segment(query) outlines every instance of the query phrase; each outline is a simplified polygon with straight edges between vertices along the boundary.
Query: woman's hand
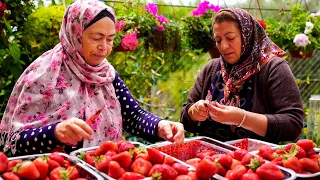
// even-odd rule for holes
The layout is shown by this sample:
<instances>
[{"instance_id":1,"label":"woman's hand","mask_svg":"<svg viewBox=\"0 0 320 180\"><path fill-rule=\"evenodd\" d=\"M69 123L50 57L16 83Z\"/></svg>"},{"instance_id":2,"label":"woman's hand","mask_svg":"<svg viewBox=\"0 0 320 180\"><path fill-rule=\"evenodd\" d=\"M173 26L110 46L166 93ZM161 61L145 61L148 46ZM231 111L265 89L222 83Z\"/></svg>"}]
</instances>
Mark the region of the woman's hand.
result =
<instances>
[{"instance_id":1,"label":"woman's hand","mask_svg":"<svg viewBox=\"0 0 320 180\"><path fill-rule=\"evenodd\" d=\"M158 124L158 126L157 133L159 137L167 140L168 141L173 142L177 144L179 144L183 143L184 139L184 125L178 122L174 122L167 120L161 120Z\"/></svg>"},{"instance_id":2,"label":"woman's hand","mask_svg":"<svg viewBox=\"0 0 320 180\"><path fill-rule=\"evenodd\" d=\"M197 121L202 121L206 120L206 119L208 116L208 111L207 104L204 100L200 100L198 101L189 108L188 113L189 116L192 120Z\"/></svg>"},{"instance_id":3,"label":"woman's hand","mask_svg":"<svg viewBox=\"0 0 320 180\"><path fill-rule=\"evenodd\" d=\"M218 122L225 124L235 125L239 125L242 120L244 114L243 113L244 110L241 109L233 106L230 106L222 105L217 102L211 102L208 106L209 114L212 119Z\"/></svg>"},{"instance_id":4,"label":"woman's hand","mask_svg":"<svg viewBox=\"0 0 320 180\"><path fill-rule=\"evenodd\" d=\"M67 144L75 145L76 144L84 138L88 140L90 140L92 138L93 132L92 128L84 121L80 119L76 118L71 118L71 119L63 121L56 125L55 130L55 137L61 142Z\"/></svg>"}]
</instances>

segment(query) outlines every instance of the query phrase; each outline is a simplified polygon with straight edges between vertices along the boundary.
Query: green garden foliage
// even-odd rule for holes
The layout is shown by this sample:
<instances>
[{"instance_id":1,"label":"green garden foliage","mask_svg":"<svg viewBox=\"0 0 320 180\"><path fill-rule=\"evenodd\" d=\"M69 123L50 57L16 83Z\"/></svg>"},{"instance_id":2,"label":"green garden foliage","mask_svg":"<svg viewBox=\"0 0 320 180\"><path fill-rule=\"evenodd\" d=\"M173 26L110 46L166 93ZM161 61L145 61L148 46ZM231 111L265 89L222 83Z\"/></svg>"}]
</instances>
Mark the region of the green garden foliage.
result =
<instances>
[{"instance_id":1,"label":"green garden foliage","mask_svg":"<svg viewBox=\"0 0 320 180\"><path fill-rule=\"evenodd\" d=\"M61 5L54 5L49 7L43 7L36 9L33 13L28 16L28 19L24 26L23 35L22 39L27 45L27 49L30 55L30 58L34 60L44 52L51 49L60 42L59 37L60 28L62 21L65 9L65 7Z\"/></svg>"},{"instance_id":2,"label":"green garden foliage","mask_svg":"<svg viewBox=\"0 0 320 180\"><path fill-rule=\"evenodd\" d=\"M2 117L8 99L11 93L13 87L16 81L26 66L30 63L29 58L30 54L26 51L24 42L22 40L23 35L22 32L24 27L23 25L26 21L28 16L34 8L33 2L29 0L1 0L0 17L0 117Z\"/></svg>"}]
</instances>

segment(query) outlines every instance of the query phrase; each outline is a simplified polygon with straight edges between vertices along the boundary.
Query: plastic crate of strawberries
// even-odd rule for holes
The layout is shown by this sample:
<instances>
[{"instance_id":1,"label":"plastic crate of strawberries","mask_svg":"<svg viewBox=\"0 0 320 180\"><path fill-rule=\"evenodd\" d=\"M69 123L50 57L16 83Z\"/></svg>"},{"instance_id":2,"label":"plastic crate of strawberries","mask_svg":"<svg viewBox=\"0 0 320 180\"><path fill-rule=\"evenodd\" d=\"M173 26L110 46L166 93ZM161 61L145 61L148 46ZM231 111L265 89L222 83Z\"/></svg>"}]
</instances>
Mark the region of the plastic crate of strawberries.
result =
<instances>
[{"instance_id":1,"label":"plastic crate of strawberries","mask_svg":"<svg viewBox=\"0 0 320 180\"><path fill-rule=\"evenodd\" d=\"M296 176L300 179L320 179L319 154L320 150L317 148L315 148L315 144L312 140L306 139L300 139L296 143L292 143L285 145L277 147L277 148L266 145L260 147L256 154L269 161L280 166L290 169L294 170L296 172Z\"/></svg>"},{"instance_id":2,"label":"plastic crate of strawberries","mask_svg":"<svg viewBox=\"0 0 320 180\"><path fill-rule=\"evenodd\" d=\"M71 155L80 158L84 164L90 167L101 174L106 179L112 179L110 180L119 179L125 180L146 179L179 180L179 178L192 177L196 176L195 171L194 173L195 168L180 161L153 148L149 148L144 146L139 143L131 142L122 140L117 143L111 141L107 141L96 147L85 148L77 150L71 153Z\"/></svg>"},{"instance_id":3,"label":"plastic crate of strawberries","mask_svg":"<svg viewBox=\"0 0 320 180\"><path fill-rule=\"evenodd\" d=\"M35 180L39 179L44 180L48 179L53 180L103 180L103 177L98 174L91 169L85 166L76 159L66 154L54 152L56 153L41 154L22 156L7 158L4 153L0 152L0 180L17 180L24 179Z\"/></svg>"},{"instance_id":4,"label":"plastic crate of strawberries","mask_svg":"<svg viewBox=\"0 0 320 180\"><path fill-rule=\"evenodd\" d=\"M246 150L250 152L258 150L262 145L269 145L271 147L279 147L279 145L263 141L255 139L247 138L242 139L234 140L230 141L226 141L225 143L230 145L233 146Z\"/></svg>"},{"instance_id":5,"label":"plastic crate of strawberries","mask_svg":"<svg viewBox=\"0 0 320 180\"><path fill-rule=\"evenodd\" d=\"M253 176L256 179L282 179L291 180L296 178L295 172L291 170L283 168L271 163L256 155L251 154L246 150L231 146L222 142L206 137L196 137L192 138L186 139L184 143L180 145L171 144L167 142L152 145L150 146L176 158L196 168L196 174L203 179L207 179L210 175L218 178L222 177L228 179L248 179Z\"/></svg>"}]
</instances>

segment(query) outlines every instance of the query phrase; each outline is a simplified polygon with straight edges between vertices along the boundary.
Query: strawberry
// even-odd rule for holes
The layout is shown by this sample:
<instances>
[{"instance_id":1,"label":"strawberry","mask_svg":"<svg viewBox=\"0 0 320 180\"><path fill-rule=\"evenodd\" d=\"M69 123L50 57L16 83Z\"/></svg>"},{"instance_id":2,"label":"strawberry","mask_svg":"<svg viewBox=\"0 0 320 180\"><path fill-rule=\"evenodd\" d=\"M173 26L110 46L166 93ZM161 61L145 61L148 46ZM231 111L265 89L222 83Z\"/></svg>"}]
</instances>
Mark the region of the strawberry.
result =
<instances>
[{"instance_id":1,"label":"strawberry","mask_svg":"<svg viewBox=\"0 0 320 180\"><path fill-rule=\"evenodd\" d=\"M58 167L54 169L50 172L50 180L69 180L70 178L70 174L65 168L61 167Z\"/></svg>"},{"instance_id":2,"label":"strawberry","mask_svg":"<svg viewBox=\"0 0 320 180\"><path fill-rule=\"evenodd\" d=\"M275 180L279 180L284 178L284 175L280 169L275 164L271 163L265 163L256 169L256 174L262 179Z\"/></svg>"},{"instance_id":3,"label":"strawberry","mask_svg":"<svg viewBox=\"0 0 320 180\"><path fill-rule=\"evenodd\" d=\"M11 171L16 165L22 162L22 160L20 159L16 159L18 160L12 160L8 162L8 164L7 171Z\"/></svg>"},{"instance_id":4,"label":"strawberry","mask_svg":"<svg viewBox=\"0 0 320 180\"><path fill-rule=\"evenodd\" d=\"M152 167L152 164L148 161L142 158L139 158L135 160L130 167L131 171L134 172L138 173L142 175L147 176Z\"/></svg>"},{"instance_id":5,"label":"strawberry","mask_svg":"<svg viewBox=\"0 0 320 180\"><path fill-rule=\"evenodd\" d=\"M272 148L268 145L262 145L259 149L258 155L267 160L272 161L274 159L273 152Z\"/></svg>"},{"instance_id":6,"label":"strawberry","mask_svg":"<svg viewBox=\"0 0 320 180\"><path fill-rule=\"evenodd\" d=\"M298 146L297 145L297 149L298 151L296 155L295 155L298 159L305 158L307 156L306 151L302 148Z\"/></svg>"},{"instance_id":7,"label":"strawberry","mask_svg":"<svg viewBox=\"0 0 320 180\"><path fill-rule=\"evenodd\" d=\"M233 158L239 161L243 160L241 159L249 152L246 150L240 149L236 149L238 150L235 150L233 154L235 156Z\"/></svg>"},{"instance_id":8,"label":"strawberry","mask_svg":"<svg viewBox=\"0 0 320 180\"><path fill-rule=\"evenodd\" d=\"M8 166L8 159L6 155L2 152L0 152L0 173L2 173L6 171Z\"/></svg>"},{"instance_id":9,"label":"strawberry","mask_svg":"<svg viewBox=\"0 0 320 180\"><path fill-rule=\"evenodd\" d=\"M108 150L105 154L105 156L110 156L111 157L117 154L116 152L112 150Z\"/></svg>"},{"instance_id":10,"label":"strawberry","mask_svg":"<svg viewBox=\"0 0 320 180\"><path fill-rule=\"evenodd\" d=\"M20 180L20 178L13 172L6 172L2 174L2 176L3 180Z\"/></svg>"},{"instance_id":11,"label":"strawberry","mask_svg":"<svg viewBox=\"0 0 320 180\"><path fill-rule=\"evenodd\" d=\"M233 169L235 166L240 165L241 165L241 161L234 159L232 159L232 165L231 163L230 169Z\"/></svg>"},{"instance_id":12,"label":"strawberry","mask_svg":"<svg viewBox=\"0 0 320 180\"><path fill-rule=\"evenodd\" d=\"M288 144L284 146L284 150L285 152L289 152L292 148L293 144L291 143L289 144Z\"/></svg>"},{"instance_id":13,"label":"strawberry","mask_svg":"<svg viewBox=\"0 0 320 180\"><path fill-rule=\"evenodd\" d=\"M304 152L307 152L315 147L314 144L315 143L311 140L307 139L301 139L299 140L295 143L306 151Z\"/></svg>"},{"instance_id":14,"label":"strawberry","mask_svg":"<svg viewBox=\"0 0 320 180\"><path fill-rule=\"evenodd\" d=\"M204 179L208 179L213 176L213 175L217 173L218 168L216 164L217 163L215 163L208 158L204 158L197 166L196 168L196 172L197 176L202 178Z\"/></svg>"},{"instance_id":15,"label":"strawberry","mask_svg":"<svg viewBox=\"0 0 320 180\"><path fill-rule=\"evenodd\" d=\"M116 144L112 141L107 141L105 142L99 146L100 147L96 149L95 154L97 156L104 155L107 151L112 150L118 153L118 148L117 144Z\"/></svg>"},{"instance_id":16,"label":"strawberry","mask_svg":"<svg viewBox=\"0 0 320 180\"><path fill-rule=\"evenodd\" d=\"M227 172L226 168L222 166L219 162L218 163L216 159L215 162L217 166L218 170L217 169L217 174L222 175L220 176L225 176L226 172Z\"/></svg>"},{"instance_id":17,"label":"strawberry","mask_svg":"<svg viewBox=\"0 0 320 180\"><path fill-rule=\"evenodd\" d=\"M20 178L31 179L38 179L40 176L40 174L36 166L33 162L29 161L24 161L16 165L13 169L13 170Z\"/></svg>"},{"instance_id":18,"label":"strawberry","mask_svg":"<svg viewBox=\"0 0 320 180\"><path fill-rule=\"evenodd\" d=\"M270 162L273 163L277 165L283 166L282 158L283 157L279 156L277 157Z\"/></svg>"},{"instance_id":19,"label":"strawberry","mask_svg":"<svg viewBox=\"0 0 320 180\"><path fill-rule=\"evenodd\" d=\"M249 153L248 153L242 158L241 163L242 165L246 166L250 164L251 158L255 157L251 154Z\"/></svg>"},{"instance_id":20,"label":"strawberry","mask_svg":"<svg viewBox=\"0 0 320 180\"><path fill-rule=\"evenodd\" d=\"M33 162L37 168L40 174L40 179L44 179L47 175L49 167L48 163L47 162L47 158L49 157L44 156L43 157L39 157L34 160Z\"/></svg>"},{"instance_id":21,"label":"strawberry","mask_svg":"<svg viewBox=\"0 0 320 180\"><path fill-rule=\"evenodd\" d=\"M56 168L61 166L58 162L54 160L49 159L47 160L49 171L50 171Z\"/></svg>"},{"instance_id":22,"label":"strawberry","mask_svg":"<svg viewBox=\"0 0 320 180\"><path fill-rule=\"evenodd\" d=\"M108 174L109 166L109 162L111 161L111 157L109 156L99 156L97 159L97 161L95 167L98 170L104 173Z\"/></svg>"},{"instance_id":23,"label":"strawberry","mask_svg":"<svg viewBox=\"0 0 320 180\"><path fill-rule=\"evenodd\" d=\"M152 176L153 179L160 178L162 180L170 180L175 179L178 175L178 173L170 166L166 164L155 164L152 168L149 173L149 176Z\"/></svg>"},{"instance_id":24,"label":"strawberry","mask_svg":"<svg viewBox=\"0 0 320 180\"><path fill-rule=\"evenodd\" d=\"M165 156L164 161L163 163L171 166L173 164L176 162L173 158L169 156Z\"/></svg>"},{"instance_id":25,"label":"strawberry","mask_svg":"<svg viewBox=\"0 0 320 180\"><path fill-rule=\"evenodd\" d=\"M122 152L111 157L112 161L115 161L119 163L121 167L126 168L128 168L130 165L132 161L130 153L127 151L123 151L125 152Z\"/></svg>"},{"instance_id":26,"label":"strawberry","mask_svg":"<svg viewBox=\"0 0 320 180\"><path fill-rule=\"evenodd\" d=\"M224 177L229 180L230 178L231 180L230 175L232 171L233 170L228 170L225 175Z\"/></svg>"},{"instance_id":27,"label":"strawberry","mask_svg":"<svg viewBox=\"0 0 320 180\"><path fill-rule=\"evenodd\" d=\"M318 162L319 158L319 154L314 154L310 156L308 157L316 162Z\"/></svg>"},{"instance_id":28,"label":"strawberry","mask_svg":"<svg viewBox=\"0 0 320 180\"><path fill-rule=\"evenodd\" d=\"M71 166L67 168L67 170L69 174L69 180L74 180L78 178L79 178L79 173L78 169L74 166Z\"/></svg>"},{"instance_id":29,"label":"strawberry","mask_svg":"<svg viewBox=\"0 0 320 180\"><path fill-rule=\"evenodd\" d=\"M156 149L152 148L147 148L149 159L149 161L153 164L162 164L164 161L164 155L160 153L160 151Z\"/></svg>"},{"instance_id":30,"label":"strawberry","mask_svg":"<svg viewBox=\"0 0 320 180\"><path fill-rule=\"evenodd\" d=\"M122 180L138 180L143 179L146 177L138 173L132 172L125 172L122 176Z\"/></svg>"},{"instance_id":31,"label":"strawberry","mask_svg":"<svg viewBox=\"0 0 320 180\"><path fill-rule=\"evenodd\" d=\"M50 159L55 161L59 163L61 165L59 166L64 166L64 157L57 152L53 152L55 153L51 153L49 156Z\"/></svg>"},{"instance_id":32,"label":"strawberry","mask_svg":"<svg viewBox=\"0 0 320 180\"><path fill-rule=\"evenodd\" d=\"M95 151L88 151L81 155L82 158L80 159L84 160L84 161L92 166L95 166L95 158L94 160L95 155Z\"/></svg>"},{"instance_id":33,"label":"strawberry","mask_svg":"<svg viewBox=\"0 0 320 180\"><path fill-rule=\"evenodd\" d=\"M174 180L193 180L191 179L193 178L188 175L181 175L177 176Z\"/></svg>"},{"instance_id":34,"label":"strawberry","mask_svg":"<svg viewBox=\"0 0 320 180\"><path fill-rule=\"evenodd\" d=\"M203 159L208 156L211 156L215 154L215 152L216 151L212 150L206 149L208 150L204 150L197 154L196 157L202 159Z\"/></svg>"},{"instance_id":35,"label":"strawberry","mask_svg":"<svg viewBox=\"0 0 320 180\"><path fill-rule=\"evenodd\" d=\"M131 142L123 140L122 140L117 143L117 144L119 152L120 154L120 152L129 151L131 149L135 149L135 147Z\"/></svg>"},{"instance_id":36,"label":"strawberry","mask_svg":"<svg viewBox=\"0 0 320 180\"><path fill-rule=\"evenodd\" d=\"M189 171L187 175L191 177L192 180L199 180L199 179L196 174L197 173L193 171Z\"/></svg>"},{"instance_id":37,"label":"strawberry","mask_svg":"<svg viewBox=\"0 0 320 180\"><path fill-rule=\"evenodd\" d=\"M250 163L247 165L250 169L255 171L258 167L265 163L265 161L262 157L258 156L256 156L250 159Z\"/></svg>"},{"instance_id":38,"label":"strawberry","mask_svg":"<svg viewBox=\"0 0 320 180\"><path fill-rule=\"evenodd\" d=\"M242 176L247 172L247 168L243 165L236 165L236 166L232 168L230 175L230 178L233 179L241 179Z\"/></svg>"},{"instance_id":39,"label":"strawberry","mask_svg":"<svg viewBox=\"0 0 320 180\"><path fill-rule=\"evenodd\" d=\"M121 177L126 171L120 166L118 162L114 161L110 161L109 164L109 166L108 175L113 178L117 179Z\"/></svg>"},{"instance_id":40,"label":"strawberry","mask_svg":"<svg viewBox=\"0 0 320 180\"><path fill-rule=\"evenodd\" d=\"M283 166L287 168L289 168L293 170L298 173L301 173L302 171L302 166L299 161L297 157L293 156L283 160Z\"/></svg>"},{"instance_id":41,"label":"strawberry","mask_svg":"<svg viewBox=\"0 0 320 180\"><path fill-rule=\"evenodd\" d=\"M189 170L187 169L189 168L184 165L180 163L174 163L172 166L173 169L177 171L178 175L184 175L188 174Z\"/></svg>"},{"instance_id":42,"label":"strawberry","mask_svg":"<svg viewBox=\"0 0 320 180\"><path fill-rule=\"evenodd\" d=\"M232 163L232 159L234 159L228 154L219 154L218 158L218 162L224 167L228 169L230 169Z\"/></svg>"},{"instance_id":43,"label":"strawberry","mask_svg":"<svg viewBox=\"0 0 320 180\"><path fill-rule=\"evenodd\" d=\"M196 168L197 166L201 161L201 159L199 158L194 158L190 159L184 162Z\"/></svg>"},{"instance_id":44,"label":"strawberry","mask_svg":"<svg viewBox=\"0 0 320 180\"><path fill-rule=\"evenodd\" d=\"M248 170L248 172L242 175L241 180L261 180L261 178L255 173L251 170Z\"/></svg>"},{"instance_id":45,"label":"strawberry","mask_svg":"<svg viewBox=\"0 0 320 180\"><path fill-rule=\"evenodd\" d=\"M309 157L315 154L315 150L313 148L311 149L310 150L306 152L306 156Z\"/></svg>"},{"instance_id":46,"label":"strawberry","mask_svg":"<svg viewBox=\"0 0 320 180\"><path fill-rule=\"evenodd\" d=\"M307 158L302 158L300 159L299 160L300 164L302 165L303 169L313 173L319 172L319 164L315 161L311 159Z\"/></svg>"}]
</instances>

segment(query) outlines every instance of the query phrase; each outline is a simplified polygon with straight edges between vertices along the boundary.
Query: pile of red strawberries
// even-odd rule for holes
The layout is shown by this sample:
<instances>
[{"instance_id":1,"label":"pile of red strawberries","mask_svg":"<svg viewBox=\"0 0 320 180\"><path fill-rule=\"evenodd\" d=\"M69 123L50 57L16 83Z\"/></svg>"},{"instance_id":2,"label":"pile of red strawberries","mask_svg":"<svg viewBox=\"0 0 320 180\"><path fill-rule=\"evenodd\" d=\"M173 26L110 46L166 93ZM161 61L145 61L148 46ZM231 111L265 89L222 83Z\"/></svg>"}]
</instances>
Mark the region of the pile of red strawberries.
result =
<instances>
[{"instance_id":1,"label":"pile of red strawberries","mask_svg":"<svg viewBox=\"0 0 320 180\"><path fill-rule=\"evenodd\" d=\"M152 177L152 179L163 180L172 180L199 179L194 171L189 171L187 166L177 162L172 157L164 155L154 148L136 147L131 143L127 141L121 141L117 143L117 144L111 141L107 141L102 144L94 151L88 151L79 155L78 157L98 170L102 172L115 179L128 180L133 180L142 179L146 177Z\"/></svg>"},{"instance_id":2,"label":"pile of red strawberries","mask_svg":"<svg viewBox=\"0 0 320 180\"><path fill-rule=\"evenodd\" d=\"M1 177L5 180L18 180L22 179L35 180L39 179L40 180L86 180L86 178L80 178L85 176L77 166L73 165L71 161L63 156L56 152L51 154L47 156L43 156L37 157L33 160L27 160L17 159L9 161L6 155L2 152L0 152L0 171Z\"/></svg>"},{"instance_id":3,"label":"pile of red strawberries","mask_svg":"<svg viewBox=\"0 0 320 180\"><path fill-rule=\"evenodd\" d=\"M314 151L315 143L311 140L306 139L302 139L294 143L288 144L275 149L273 149L269 146L265 145L261 146L258 153L261 157L272 162L273 163L293 170L297 173L306 174L310 174L315 173L320 171L319 166L320 161L319 160L319 154L316 154L315 149Z\"/></svg>"}]
</instances>

